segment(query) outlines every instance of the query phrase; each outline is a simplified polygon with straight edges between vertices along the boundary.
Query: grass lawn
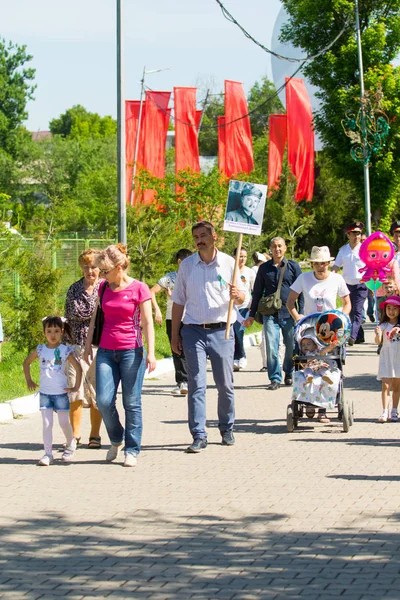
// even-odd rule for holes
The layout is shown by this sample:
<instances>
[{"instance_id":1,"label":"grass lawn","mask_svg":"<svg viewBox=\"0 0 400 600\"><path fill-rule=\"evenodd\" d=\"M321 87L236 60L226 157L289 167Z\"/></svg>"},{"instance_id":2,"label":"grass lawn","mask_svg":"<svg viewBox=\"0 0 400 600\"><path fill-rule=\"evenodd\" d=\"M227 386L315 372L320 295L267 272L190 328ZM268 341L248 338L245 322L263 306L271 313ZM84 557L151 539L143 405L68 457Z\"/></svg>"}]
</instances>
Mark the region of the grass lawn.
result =
<instances>
[{"instance_id":1,"label":"grass lawn","mask_svg":"<svg viewBox=\"0 0 400 600\"><path fill-rule=\"evenodd\" d=\"M25 352L16 351L12 343L6 342L2 344L2 360L0 363L0 379L1 383L0 390L0 402L2 402L27 395L31 393L27 388L23 372L23 362L26 356ZM161 327L155 325L156 343L156 358L159 360L163 358L171 356L169 341L163 324ZM35 382L39 383L39 364L37 360L31 366L32 377ZM261 326L255 323L248 330L249 334L261 330Z\"/></svg>"}]
</instances>

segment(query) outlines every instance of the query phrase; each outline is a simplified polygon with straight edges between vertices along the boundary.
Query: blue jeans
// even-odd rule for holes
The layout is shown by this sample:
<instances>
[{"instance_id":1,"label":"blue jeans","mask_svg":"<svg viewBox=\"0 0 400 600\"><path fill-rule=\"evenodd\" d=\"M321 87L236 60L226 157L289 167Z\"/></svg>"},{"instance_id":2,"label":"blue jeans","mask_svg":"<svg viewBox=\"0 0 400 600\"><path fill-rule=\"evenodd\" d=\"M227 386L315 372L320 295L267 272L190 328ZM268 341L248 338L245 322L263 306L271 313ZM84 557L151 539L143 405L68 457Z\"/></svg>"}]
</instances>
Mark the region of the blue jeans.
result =
<instances>
[{"instance_id":1,"label":"blue jeans","mask_svg":"<svg viewBox=\"0 0 400 600\"><path fill-rule=\"evenodd\" d=\"M233 328L231 327L229 340L225 340L225 328L215 330L205 329L199 326L184 325L181 330L182 341L186 359L188 378L188 418L190 431L194 439L207 439L206 426L206 388L207 354L210 358L214 379L218 392L218 426L221 433L232 430L234 423L234 395L233 372L232 368L234 349L234 343Z\"/></svg>"},{"instance_id":2,"label":"blue jeans","mask_svg":"<svg viewBox=\"0 0 400 600\"><path fill-rule=\"evenodd\" d=\"M235 321L233 325L234 335L235 339L234 354L234 360L239 360L242 358L246 358L246 354L244 346L244 329L242 329L240 321ZM243 318L247 313L248 307L243 309L239 309L239 312Z\"/></svg>"},{"instance_id":3,"label":"blue jeans","mask_svg":"<svg viewBox=\"0 0 400 600\"><path fill-rule=\"evenodd\" d=\"M145 351L143 347L125 350L107 350L99 347L96 360L96 399L98 407L104 421L112 445L120 445L125 440L125 454L139 455L140 451L142 434L142 409L141 398L142 388L146 366ZM120 381L122 385L122 400L125 413L125 432L121 424L116 406L117 391Z\"/></svg>"},{"instance_id":4,"label":"blue jeans","mask_svg":"<svg viewBox=\"0 0 400 600\"><path fill-rule=\"evenodd\" d=\"M46 409L51 408L55 411L69 411L70 405L69 397L67 393L61 394L50 395L42 392L40 392L40 409Z\"/></svg>"},{"instance_id":5,"label":"blue jeans","mask_svg":"<svg viewBox=\"0 0 400 600\"><path fill-rule=\"evenodd\" d=\"M282 330L283 339L285 346L285 354L283 364L283 369L287 377L291 377L293 372L293 361L294 337L293 333L294 327L294 321L290 316L280 320L277 315L263 315L263 324L266 342L268 376L271 382L282 383L282 372L280 367L278 354L279 348L280 330Z\"/></svg>"}]
</instances>

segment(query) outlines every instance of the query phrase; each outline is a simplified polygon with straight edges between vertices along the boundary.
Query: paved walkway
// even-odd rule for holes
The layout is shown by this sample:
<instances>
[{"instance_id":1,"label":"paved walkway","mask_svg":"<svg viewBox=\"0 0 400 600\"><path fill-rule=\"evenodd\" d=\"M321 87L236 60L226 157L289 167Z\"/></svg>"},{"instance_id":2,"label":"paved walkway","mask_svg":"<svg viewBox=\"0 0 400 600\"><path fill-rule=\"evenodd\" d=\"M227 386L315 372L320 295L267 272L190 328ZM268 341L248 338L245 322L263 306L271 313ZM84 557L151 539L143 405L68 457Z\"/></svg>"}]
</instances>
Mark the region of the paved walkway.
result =
<instances>
[{"instance_id":1,"label":"paved walkway","mask_svg":"<svg viewBox=\"0 0 400 600\"><path fill-rule=\"evenodd\" d=\"M2 539L0 547L0 598L14 599L88 598L215 599L290 598L325 599L331 597L355 600L400 599L400 529L399 423L377 424L381 396L375 376L378 360L374 345L367 344L351 348L346 365L345 393L355 401L356 423L347 435L337 421L328 426L304 421L294 434L286 433L285 416L291 390L265 391L266 375L258 372L262 362L257 348L249 349L249 369L235 374L237 397L236 447L222 447L216 425L216 391L211 383L208 396L209 446L201 455L189 455L182 452L189 443L185 399L170 396L173 380L171 375L145 383L143 450L136 469L123 469L120 464L105 464L105 451L78 450L75 464L58 463L48 468L35 467L42 450L40 414L0 426L0 520ZM55 428L56 442L62 442L59 428ZM372 326L368 326L368 339L372 340ZM88 431L86 413L84 435Z\"/></svg>"}]
</instances>

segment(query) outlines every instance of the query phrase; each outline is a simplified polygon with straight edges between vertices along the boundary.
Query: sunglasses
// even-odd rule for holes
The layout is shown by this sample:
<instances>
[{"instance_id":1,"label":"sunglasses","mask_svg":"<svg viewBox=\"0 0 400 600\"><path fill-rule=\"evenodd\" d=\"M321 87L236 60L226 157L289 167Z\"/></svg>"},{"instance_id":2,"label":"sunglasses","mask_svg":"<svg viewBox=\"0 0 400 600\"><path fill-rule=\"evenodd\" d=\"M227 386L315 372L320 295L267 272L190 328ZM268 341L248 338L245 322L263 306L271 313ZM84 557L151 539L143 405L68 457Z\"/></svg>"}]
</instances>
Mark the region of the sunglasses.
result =
<instances>
[{"instance_id":1,"label":"sunglasses","mask_svg":"<svg viewBox=\"0 0 400 600\"><path fill-rule=\"evenodd\" d=\"M350 233L354 234L355 235L360 235L363 233L360 231L351 231Z\"/></svg>"},{"instance_id":2,"label":"sunglasses","mask_svg":"<svg viewBox=\"0 0 400 600\"><path fill-rule=\"evenodd\" d=\"M100 274L104 275L108 275L111 271L115 269L115 266L114 268L106 270L104 269L99 269Z\"/></svg>"}]
</instances>

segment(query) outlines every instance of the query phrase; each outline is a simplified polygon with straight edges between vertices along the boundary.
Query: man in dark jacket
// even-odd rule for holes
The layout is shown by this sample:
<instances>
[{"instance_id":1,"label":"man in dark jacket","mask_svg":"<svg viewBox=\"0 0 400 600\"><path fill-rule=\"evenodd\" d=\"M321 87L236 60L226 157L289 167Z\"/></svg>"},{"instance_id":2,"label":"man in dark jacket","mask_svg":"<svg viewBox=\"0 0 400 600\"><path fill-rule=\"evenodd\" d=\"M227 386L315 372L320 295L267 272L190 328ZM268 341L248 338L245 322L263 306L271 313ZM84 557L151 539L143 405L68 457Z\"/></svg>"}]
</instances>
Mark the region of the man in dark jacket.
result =
<instances>
[{"instance_id":1,"label":"man in dark jacket","mask_svg":"<svg viewBox=\"0 0 400 600\"><path fill-rule=\"evenodd\" d=\"M285 267L280 293L280 297L282 301L282 308L273 315L263 315L263 325L265 334L267 354L267 369L270 382L266 389L273 390L278 389L282 380L282 375L278 353L279 349L280 331L282 331L283 339L285 346L285 355L283 363L284 379L285 385L292 385L294 337L293 339L294 322L286 307L286 302L290 291L290 287L301 273L299 263L285 258L286 246L285 240L280 237L276 237L271 240L270 248L272 259L261 265L258 270L253 291L253 297L249 316L243 325L250 326L253 322L261 296L267 296L273 294L277 291L282 267ZM302 295L299 295L299 309L302 313L304 301Z\"/></svg>"}]
</instances>

